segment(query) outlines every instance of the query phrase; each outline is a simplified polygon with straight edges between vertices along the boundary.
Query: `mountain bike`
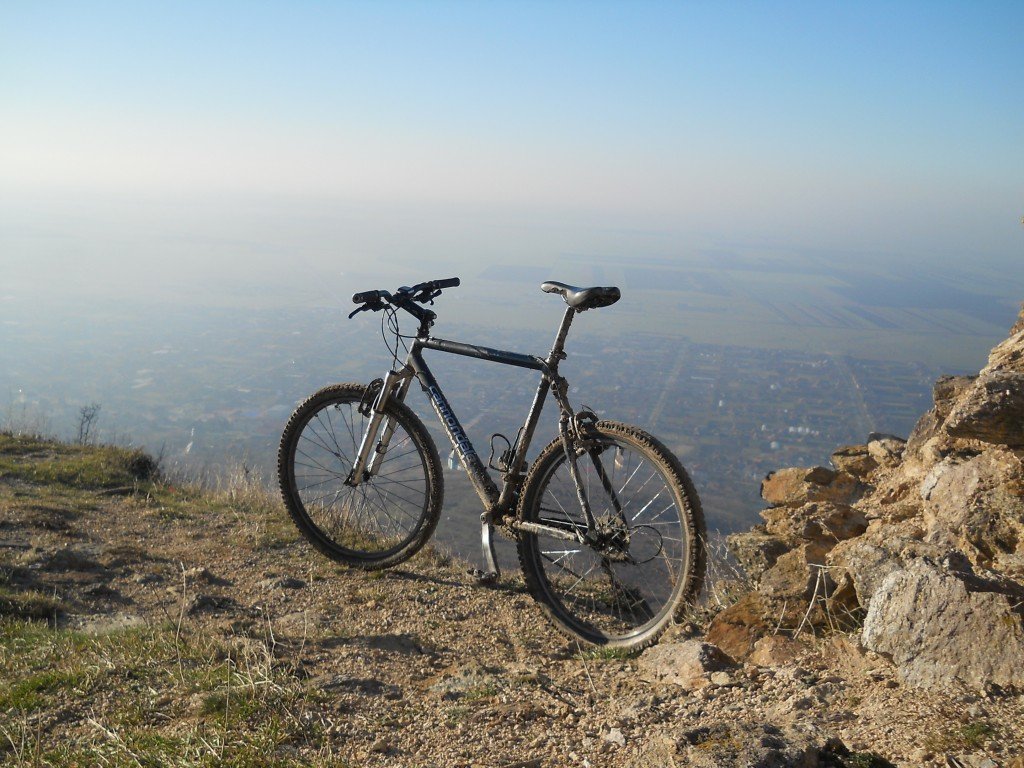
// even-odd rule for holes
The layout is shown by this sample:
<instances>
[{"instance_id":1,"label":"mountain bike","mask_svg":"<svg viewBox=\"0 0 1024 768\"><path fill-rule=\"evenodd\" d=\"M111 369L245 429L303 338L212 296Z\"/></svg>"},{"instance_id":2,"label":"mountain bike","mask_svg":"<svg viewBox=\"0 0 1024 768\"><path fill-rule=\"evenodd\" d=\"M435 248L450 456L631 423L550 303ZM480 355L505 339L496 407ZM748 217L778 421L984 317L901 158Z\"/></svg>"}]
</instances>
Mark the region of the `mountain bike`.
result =
<instances>
[{"instance_id":1,"label":"mountain bike","mask_svg":"<svg viewBox=\"0 0 1024 768\"><path fill-rule=\"evenodd\" d=\"M476 574L485 583L500 578L492 533L496 528L515 540L526 587L558 629L584 643L636 649L652 644L701 592L705 566L703 515L696 490L681 463L662 443L638 427L599 418L589 409L573 410L567 396L570 387L558 371L570 325L578 313L615 304L621 296L618 287L577 287L557 282L543 282L542 291L562 296L567 306L550 351L545 358L438 338L429 334L438 316L426 306L460 282L458 278L425 282L393 291L375 290L354 294L351 318L362 311L383 312L382 327L393 360L392 371L368 384L336 384L320 390L299 405L284 429L278 456L279 479L285 505L301 533L325 556L360 569L381 569L406 561L428 541L438 522L445 494L439 454L423 423L405 403L413 379L421 385L481 501L481 541L486 570ZM485 466L424 359L424 351L442 352L538 371L541 379L524 423L514 440L495 433ZM527 453L549 392L558 406L558 436L528 464ZM419 322L415 335L402 335L398 313L409 313ZM487 469L500 473L501 485L497 485ZM400 362L399 343L406 348L404 364Z\"/></svg>"}]
</instances>

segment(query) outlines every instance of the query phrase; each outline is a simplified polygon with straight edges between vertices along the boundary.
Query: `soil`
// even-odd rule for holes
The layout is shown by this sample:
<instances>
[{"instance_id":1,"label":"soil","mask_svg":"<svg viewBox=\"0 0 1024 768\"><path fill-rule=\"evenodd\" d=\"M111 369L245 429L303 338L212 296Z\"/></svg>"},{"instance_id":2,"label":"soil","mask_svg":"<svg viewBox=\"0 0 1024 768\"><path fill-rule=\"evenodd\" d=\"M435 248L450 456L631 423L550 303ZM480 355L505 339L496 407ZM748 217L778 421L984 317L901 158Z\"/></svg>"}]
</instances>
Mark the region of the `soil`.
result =
<instances>
[{"instance_id":1,"label":"soil","mask_svg":"<svg viewBox=\"0 0 1024 768\"><path fill-rule=\"evenodd\" d=\"M391 766L569 766L688 765L704 737L736 724L799 726L821 742L836 737L854 754L847 765L1024 765L1024 703L1006 691L925 693L902 686L887 660L859 649L856 634L801 639L784 662L742 665L712 675L698 691L641 680L639 659L580 647L550 628L513 570L494 589L477 585L466 565L429 549L386 573L350 570L324 559L293 531L282 506L249 482L217 493L155 480L112 488L34 481L26 466L62 458L60 446L23 454L14 469L0 474L0 566L9 606L0 628L0 681L10 692L0 703L0 757L14 764L86 764L102 755L109 764L159 764L164 742L187 764L283 764ZM662 645L700 634L698 625L674 626ZM81 649L81 659L68 659L39 648L69 643ZM68 687L28 683L64 669ZM35 698L13 699L14 692L31 688ZM146 655L130 656L129 639Z\"/></svg>"}]
</instances>

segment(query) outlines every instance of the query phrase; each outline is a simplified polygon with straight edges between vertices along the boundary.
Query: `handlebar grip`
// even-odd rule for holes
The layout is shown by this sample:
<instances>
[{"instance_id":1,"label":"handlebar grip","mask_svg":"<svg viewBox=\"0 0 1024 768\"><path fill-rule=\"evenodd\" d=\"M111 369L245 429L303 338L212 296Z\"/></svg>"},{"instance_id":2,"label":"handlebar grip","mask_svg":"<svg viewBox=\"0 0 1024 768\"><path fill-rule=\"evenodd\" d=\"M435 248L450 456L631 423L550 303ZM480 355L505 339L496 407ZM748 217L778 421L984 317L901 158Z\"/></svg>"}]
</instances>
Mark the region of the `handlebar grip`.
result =
<instances>
[{"instance_id":1,"label":"handlebar grip","mask_svg":"<svg viewBox=\"0 0 1024 768\"><path fill-rule=\"evenodd\" d=\"M357 304L374 302L379 300L382 295L380 290L373 290L354 294L352 297L352 301Z\"/></svg>"},{"instance_id":2,"label":"handlebar grip","mask_svg":"<svg viewBox=\"0 0 1024 768\"><path fill-rule=\"evenodd\" d=\"M452 287L458 287L460 284L460 278L454 276L454 278L432 281L433 286L438 289L442 289Z\"/></svg>"}]
</instances>

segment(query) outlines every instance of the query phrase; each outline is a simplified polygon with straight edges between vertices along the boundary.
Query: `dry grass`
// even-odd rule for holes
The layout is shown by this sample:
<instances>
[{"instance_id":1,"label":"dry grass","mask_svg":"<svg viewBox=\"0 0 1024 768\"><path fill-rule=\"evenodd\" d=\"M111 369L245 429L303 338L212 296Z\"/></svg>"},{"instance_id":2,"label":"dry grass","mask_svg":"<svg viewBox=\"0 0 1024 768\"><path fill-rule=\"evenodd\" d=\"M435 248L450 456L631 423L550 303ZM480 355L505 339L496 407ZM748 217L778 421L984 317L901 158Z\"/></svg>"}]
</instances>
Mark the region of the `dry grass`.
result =
<instances>
[{"instance_id":1,"label":"dry grass","mask_svg":"<svg viewBox=\"0 0 1024 768\"><path fill-rule=\"evenodd\" d=\"M704 543L706 558L706 574L702 594L698 602L691 606L684 616L684 622L692 624L695 629L704 629L717 614L739 601L743 596L753 590L753 586L742 568L729 551L726 542L726 536L714 531L706 537Z\"/></svg>"}]
</instances>

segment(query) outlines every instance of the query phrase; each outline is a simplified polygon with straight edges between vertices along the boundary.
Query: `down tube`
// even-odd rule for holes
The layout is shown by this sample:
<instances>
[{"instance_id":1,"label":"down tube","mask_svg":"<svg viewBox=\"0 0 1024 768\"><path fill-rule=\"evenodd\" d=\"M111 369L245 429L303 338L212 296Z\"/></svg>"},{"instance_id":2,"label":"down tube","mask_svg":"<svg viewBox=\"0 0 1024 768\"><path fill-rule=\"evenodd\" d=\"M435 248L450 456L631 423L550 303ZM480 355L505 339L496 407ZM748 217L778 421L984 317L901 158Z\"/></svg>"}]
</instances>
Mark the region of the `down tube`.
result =
<instances>
[{"instance_id":1,"label":"down tube","mask_svg":"<svg viewBox=\"0 0 1024 768\"><path fill-rule=\"evenodd\" d=\"M418 350L414 348L409 357L409 361L419 380L425 389L432 406L465 468L475 490L486 508L490 509L497 502L499 494L496 485L487 472L466 433Z\"/></svg>"}]
</instances>

